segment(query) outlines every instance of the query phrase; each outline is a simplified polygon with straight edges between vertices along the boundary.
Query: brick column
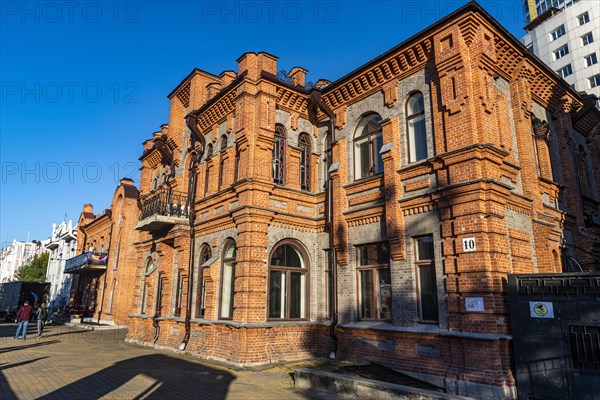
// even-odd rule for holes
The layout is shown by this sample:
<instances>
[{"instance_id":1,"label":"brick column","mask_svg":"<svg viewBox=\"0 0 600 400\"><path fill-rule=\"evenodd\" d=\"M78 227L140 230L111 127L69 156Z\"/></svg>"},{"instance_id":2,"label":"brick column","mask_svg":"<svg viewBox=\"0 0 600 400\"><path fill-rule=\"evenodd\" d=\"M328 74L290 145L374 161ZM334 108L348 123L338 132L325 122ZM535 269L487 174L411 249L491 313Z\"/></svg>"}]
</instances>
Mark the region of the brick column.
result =
<instances>
[{"instance_id":1,"label":"brick column","mask_svg":"<svg viewBox=\"0 0 600 400\"><path fill-rule=\"evenodd\" d=\"M234 310L233 321L243 323L266 322L266 299L267 277L267 245L268 239L267 234L269 225L273 215L268 211L244 209L234 213L233 217L236 224L238 234L237 239L237 254L235 280Z\"/></svg>"},{"instance_id":2,"label":"brick column","mask_svg":"<svg viewBox=\"0 0 600 400\"><path fill-rule=\"evenodd\" d=\"M399 143L397 139L399 130L399 117L398 116L382 121L381 125L385 152L382 155L384 167L385 207L386 228L388 239L390 244L391 256L392 260L400 260L405 258L404 217L398 201L402 193L402 183L396 170L400 164L401 156Z\"/></svg>"}]
</instances>

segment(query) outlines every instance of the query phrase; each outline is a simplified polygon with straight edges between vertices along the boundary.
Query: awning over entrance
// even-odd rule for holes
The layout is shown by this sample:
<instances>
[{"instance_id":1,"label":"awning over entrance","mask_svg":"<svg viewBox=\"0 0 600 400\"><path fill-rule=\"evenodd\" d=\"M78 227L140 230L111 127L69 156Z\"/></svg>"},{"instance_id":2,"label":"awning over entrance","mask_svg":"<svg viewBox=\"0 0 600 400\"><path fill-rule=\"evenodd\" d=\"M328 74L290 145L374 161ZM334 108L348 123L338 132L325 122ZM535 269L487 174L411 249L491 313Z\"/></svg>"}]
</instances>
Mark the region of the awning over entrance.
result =
<instances>
[{"instance_id":1,"label":"awning over entrance","mask_svg":"<svg viewBox=\"0 0 600 400\"><path fill-rule=\"evenodd\" d=\"M81 273L82 271L95 270L106 270L106 267L108 259L108 253L94 252L88 252L66 260L65 273Z\"/></svg>"}]
</instances>

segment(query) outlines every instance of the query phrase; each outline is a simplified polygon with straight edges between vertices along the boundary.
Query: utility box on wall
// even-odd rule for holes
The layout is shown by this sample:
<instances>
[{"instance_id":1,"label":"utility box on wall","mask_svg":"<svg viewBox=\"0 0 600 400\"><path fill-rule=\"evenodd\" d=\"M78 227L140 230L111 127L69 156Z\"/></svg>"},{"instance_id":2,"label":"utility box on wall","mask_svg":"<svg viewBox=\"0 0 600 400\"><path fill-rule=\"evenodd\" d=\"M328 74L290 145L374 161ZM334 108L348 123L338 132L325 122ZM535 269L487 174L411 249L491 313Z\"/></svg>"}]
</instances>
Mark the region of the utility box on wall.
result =
<instances>
[{"instance_id":1,"label":"utility box on wall","mask_svg":"<svg viewBox=\"0 0 600 400\"><path fill-rule=\"evenodd\" d=\"M531 274L509 275L509 289L517 385L519 399L555 399L600 400L600 273L561 273L559 274Z\"/></svg>"}]
</instances>

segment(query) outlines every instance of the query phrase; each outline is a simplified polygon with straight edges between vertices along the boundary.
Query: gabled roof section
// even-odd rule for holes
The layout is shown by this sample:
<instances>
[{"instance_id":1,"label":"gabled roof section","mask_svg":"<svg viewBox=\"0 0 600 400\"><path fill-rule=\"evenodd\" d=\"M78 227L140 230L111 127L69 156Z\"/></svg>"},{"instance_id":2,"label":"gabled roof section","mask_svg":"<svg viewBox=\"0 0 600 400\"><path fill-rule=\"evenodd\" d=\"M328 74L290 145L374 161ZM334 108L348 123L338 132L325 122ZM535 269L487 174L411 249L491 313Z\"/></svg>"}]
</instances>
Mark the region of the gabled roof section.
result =
<instances>
[{"instance_id":1,"label":"gabled roof section","mask_svg":"<svg viewBox=\"0 0 600 400\"><path fill-rule=\"evenodd\" d=\"M171 99L179 89L189 82L190 82L193 77L197 74L203 75L209 78L216 80L220 80L219 76L217 76L208 72L201 70L197 68L194 68L175 88L172 92L167 95L168 98Z\"/></svg>"}]
</instances>

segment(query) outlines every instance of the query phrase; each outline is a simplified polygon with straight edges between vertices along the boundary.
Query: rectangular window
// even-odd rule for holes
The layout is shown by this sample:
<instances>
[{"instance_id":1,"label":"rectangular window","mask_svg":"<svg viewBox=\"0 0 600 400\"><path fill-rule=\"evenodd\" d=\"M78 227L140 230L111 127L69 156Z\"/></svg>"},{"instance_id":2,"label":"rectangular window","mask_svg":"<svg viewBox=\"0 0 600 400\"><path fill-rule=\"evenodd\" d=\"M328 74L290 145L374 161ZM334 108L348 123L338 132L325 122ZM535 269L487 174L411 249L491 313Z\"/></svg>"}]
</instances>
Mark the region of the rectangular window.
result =
<instances>
[{"instance_id":1,"label":"rectangular window","mask_svg":"<svg viewBox=\"0 0 600 400\"><path fill-rule=\"evenodd\" d=\"M325 250L326 259L325 268L325 273L327 296L326 294L327 304L327 317L332 318L334 314L333 305L333 292L334 294L333 282L332 271L330 267L333 263L333 261L328 259L331 257L331 250Z\"/></svg>"},{"instance_id":2,"label":"rectangular window","mask_svg":"<svg viewBox=\"0 0 600 400\"><path fill-rule=\"evenodd\" d=\"M578 23L579 26L583 25L589 22L590 20L588 12L587 11L581 14L577 17Z\"/></svg>"},{"instance_id":3,"label":"rectangular window","mask_svg":"<svg viewBox=\"0 0 600 400\"><path fill-rule=\"evenodd\" d=\"M199 318L203 318L204 316L206 305L205 306L206 300L206 279L202 277L199 279L198 290L197 299L198 297L197 306L196 317Z\"/></svg>"},{"instance_id":4,"label":"rectangular window","mask_svg":"<svg viewBox=\"0 0 600 400\"><path fill-rule=\"evenodd\" d=\"M225 167L224 169L225 161L226 160L221 160L219 166L219 174L218 183L218 187L220 190L223 183L224 173Z\"/></svg>"},{"instance_id":5,"label":"rectangular window","mask_svg":"<svg viewBox=\"0 0 600 400\"><path fill-rule=\"evenodd\" d=\"M182 309L183 291L183 283L184 279L181 271L178 271L176 287L175 302L174 315L176 316L180 316L181 314Z\"/></svg>"},{"instance_id":6,"label":"rectangular window","mask_svg":"<svg viewBox=\"0 0 600 400\"><path fill-rule=\"evenodd\" d=\"M555 61L559 59L568 54L569 54L569 49L567 44L566 44L553 52L553 58Z\"/></svg>"},{"instance_id":7,"label":"rectangular window","mask_svg":"<svg viewBox=\"0 0 600 400\"><path fill-rule=\"evenodd\" d=\"M588 67L598 63L597 57L596 53L593 53L589 55L585 57L584 56L585 66Z\"/></svg>"},{"instance_id":8,"label":"rectangular window","mask_svg":"<svg viewBox=\"0 0 600 400\"><path fill-rule=\"evenodd\" d=\"M359 284L359 318L364 319L392 320L392 306L391 277L389 265L389 251L387 243L380 243L362 246L357 248L357 268Z\"/></svg>"},{"instance_id":9,"label":"rectangular window","mask_svg":"<svg viewBox=\"0 0 600 400\"><path fill-rule=\"evenodd\" d=\"M166 283L166 278L162 277L164 278L160 278L158 286L157 296L156 303L156 308L155 313L159 316L163 315L162 314L162 298L164 291L164 290Z\"/></svg>"},{"instance_id":10,"label":"rectangular window","mask_svg":"<svg viewBox=\"0 0 600 400\"><path fill-rule=\"evenodd\" d=\"M415 238L415 260L418 283L418 291L419 319L424 322L438 322L439 318L438 313L437 288L437 284L434 255L434 243L432 235Z\"/></svg>"},{"instance_id":11,"label":"rectangular window","mask_svg":"<svg viewBox=\"0 0 600 400\"><path fill-rule=\"evenodd\" d=\"M600 74L599 74L587 79L589 80L588 81L590 88L594 88L600 86Z\"/></svg>"},{"instance_id":12,"label":"rectangular window","mask_svg":"<svg viewBox=\"0 0 600 400\"><path fill-rule=\"evenodd\" d=\"M573 74L573 72L571 64L569 64L556 72L563 78L565 78Z\"/></svg>"},{"instance_id":13,"label":"rectangular window","mask_svg":"<svg viewBox=\"0 0 600 400\"><path fill-rule=\"evenodd\" d=\"M566 34L564 25L560 25L559 27L550 33L550 41L553 41L559 38L564 35Z\"/></svg>"},{"instance_id":14,"label":"rectangular window","mask_svg":"<svg viewBox=\"0 0 600 400\"><path fill-rule=\"evenodd\" d=\"M594 41L592 32L590 32L580 37L582 45L583 46L588 45Z\"/></svg>"},{"instance_id":15,"label":"rectangular window","mask_svg":"<svg viewBox=\"0 0 600 400\"><path fill-rule=\"evenodd\" d=\"M221 310L220 315L222 319L231 319L233 316L233 299L234 295L235 273L235 262L225 262L223 268L222 281Z\"/></svg>"}]
</instances>

